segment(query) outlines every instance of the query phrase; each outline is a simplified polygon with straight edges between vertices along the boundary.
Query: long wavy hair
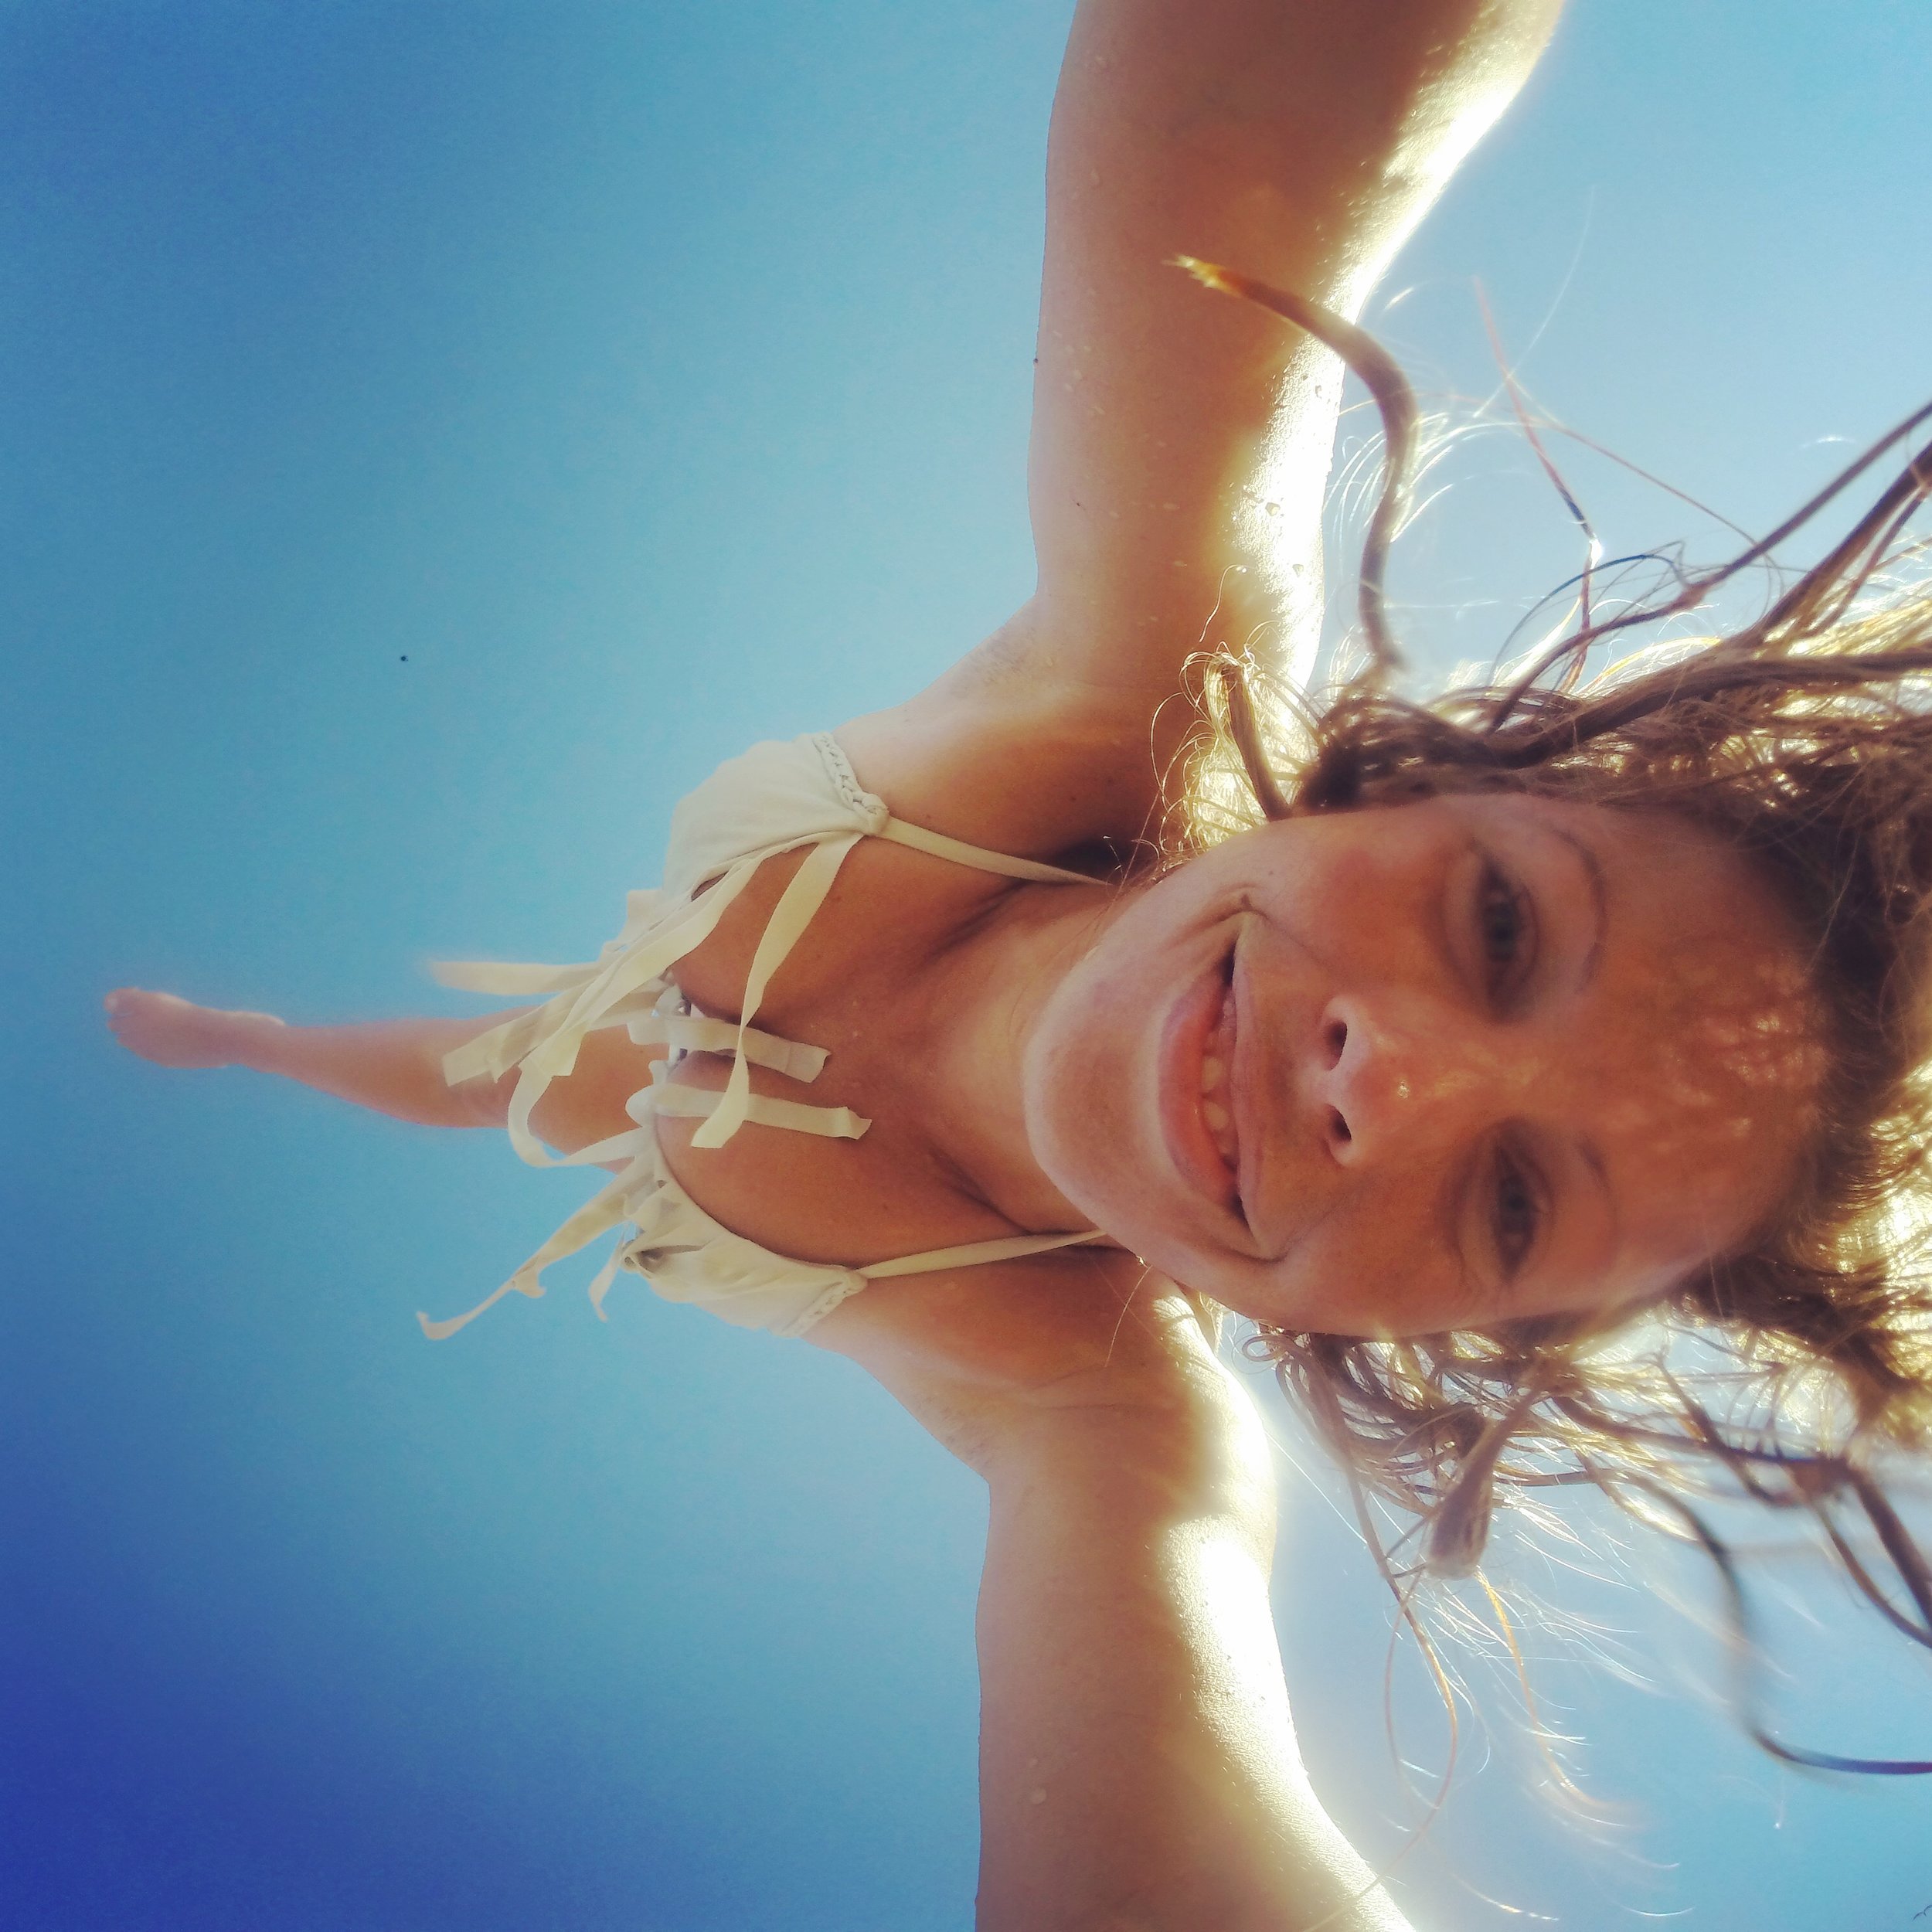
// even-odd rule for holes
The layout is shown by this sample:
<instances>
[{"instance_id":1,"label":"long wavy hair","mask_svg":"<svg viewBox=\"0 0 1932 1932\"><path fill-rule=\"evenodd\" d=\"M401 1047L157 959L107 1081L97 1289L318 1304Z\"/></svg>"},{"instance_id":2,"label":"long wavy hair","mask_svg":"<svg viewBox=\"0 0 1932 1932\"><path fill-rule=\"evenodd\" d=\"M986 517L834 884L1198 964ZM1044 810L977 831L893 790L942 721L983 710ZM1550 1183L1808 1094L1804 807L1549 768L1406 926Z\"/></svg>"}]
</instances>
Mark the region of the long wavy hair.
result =
<instances>
[{"instance_id":1,"label":"long wavy hair","mask_svg":"<svg viewBox=\"0 0 1932 1932\"><path fill-rule=\"evenodd\" d=\"M1783 897L1804 938L1827 1061L1812 1142L1777 1217L1739 1250L1716 1257L1638 1316L1547 1316L1418 1338L1379 1341L1261 1327L1248 1346L1273 1366L1347 1471L1364 1530L1406 1613L1422 1577L1475 1573L1500 1504L1550 1485L1592 1484L1629 1512L1700 1546L1716 1565L1739 1638L1751 1631L1743 1575L1705 1504L1737 1495L1809 1519L1867 1601L1903 1635L1932 1648L1932 1571L1886 1491L1886 1472L1932 1440L1932 590L1897 587L1907 520L1932 490L1932 443L1917 449L1845 536L1746 625L1726 635L1640 649L1587 681L1592 651L1696 608L1776 549L1932 420L1930 404L1873 444L1777 529L1715 570L1677 573L1662 595L1600 617L1590 571L1573 584L1577 622L1510 675L1417 702L1394 689L1400 659L1383 603L1383 567L1401 522L1417 413L1402 372L1372 337L1311 301L1213 265L1182 259L1201 281L1271 310L1332 347L1371 391L1383 418L1384 481L1359 572L1359 666L1318 709L1243 655L1209 659L1180 845L1198 849L1263 821L1476 791L1509 791L1682 815L1731 842ZM1742 1719L1764 1748L1790 1761L1845 1770L1932 1773L1932 1762L1848 1758L1786 1744L1763 1721L1746 1668L1734 1692ZM1393 1546L1379 1534L1372 1498L1414 1519Z\"/></svg>"}]
</instances>

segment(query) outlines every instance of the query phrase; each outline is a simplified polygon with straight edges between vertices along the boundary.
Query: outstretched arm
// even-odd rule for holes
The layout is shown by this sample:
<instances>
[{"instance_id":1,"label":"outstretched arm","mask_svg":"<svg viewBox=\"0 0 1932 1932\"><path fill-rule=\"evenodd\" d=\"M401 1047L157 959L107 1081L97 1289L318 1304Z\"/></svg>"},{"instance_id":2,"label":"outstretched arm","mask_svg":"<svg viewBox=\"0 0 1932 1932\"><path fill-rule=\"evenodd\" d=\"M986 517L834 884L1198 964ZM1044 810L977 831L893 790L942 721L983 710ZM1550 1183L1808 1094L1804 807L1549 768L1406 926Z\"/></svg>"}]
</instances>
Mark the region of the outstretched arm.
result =
<instances>
[{"instance_id":1,"label":"outstretched arm","mask_svg":"<svg viewBox=\"0 0 1932 1932\"><path fill-rule=\"evenodd\" d=\"M814 1336L862 1361L990 1484L992 1518L978 1622L982 1689L981 1925L990 1932L1133 1926L1140 1932L1400 1931L1405 1923L1313 1797L1294 1743L1267 1593L1276 1505L1268 1447L1248 1396L1216 1362L1182 1296L1070 1261L998 1270L1001 1279L895 1284L846 1303Z\"/></svg>"},{"instance_id":2,"label":"outstretched arm","mask_svg":"<svg viewBox=\"0 0 1932 1932\"><path fill-rule=\"evenodd\" d=\"M1304 587L1318 570L1320 511L1340 383L1335 361L1297 332L1236 301L1213 297L1165 264L1179 253L1203 257L1301 293L1352 317L1469 151L1515 94L1553 28L1559 0L1240 0L1178 7L1169 0L1094 0L1079 10L1056 109L1049 159L1049 226L1029 483L1040 574L1035 623L1087 676L1156 702L1176 682L1176 634L1196 637L1230 564L1247 568L1225 591L1237 640L1250 622L1275 646L1298 645L1312 616Z\"/></svg>"},{"instance_id":3,"label":"outstretched arm","mask_svg":"<svg viewBox=\"0 0 1932 1932\"><path fill-rule=\"evenodd\" d=\"M1101 1924L1277 1932L1321 1924L1338 1932L1393 1932L1405 1923L1316 1801L1295 1745L1268 1595L1274 1501L1265 1443L1241 1391L1229 1390L1216 1413L1091 1411L1005 1443L991 1469L992 1525L981 1604L982 1853L981 1923L998 1932Z\"/></svg>"},{"instance_id":4,"label":"outstretched arm","mask_svg":"<svg viewBox=\"0 0 1932 1932\"><path fill-rule=\"evenodd\" d=\"M1047 237L1029 485L1039 573L1036 594L1006 627L911 704L863 722L852 750L898 808L985 842L1027 851L1139 832L1150 800L1148 724L1204 638L1257 647L1303 667L1319 620L1320 516L1341 383L1335 360L1297 332L1247 304L1205 291L1168 263L1179 253L1216 260L1352 315L1463 158L1520 88L1553 29L1561 0L1081 0L1066 54L1049 137ZM1059 820L1044 830L1033 824L1043 745L1060 760Z\"/></svg>"}]
</instances>

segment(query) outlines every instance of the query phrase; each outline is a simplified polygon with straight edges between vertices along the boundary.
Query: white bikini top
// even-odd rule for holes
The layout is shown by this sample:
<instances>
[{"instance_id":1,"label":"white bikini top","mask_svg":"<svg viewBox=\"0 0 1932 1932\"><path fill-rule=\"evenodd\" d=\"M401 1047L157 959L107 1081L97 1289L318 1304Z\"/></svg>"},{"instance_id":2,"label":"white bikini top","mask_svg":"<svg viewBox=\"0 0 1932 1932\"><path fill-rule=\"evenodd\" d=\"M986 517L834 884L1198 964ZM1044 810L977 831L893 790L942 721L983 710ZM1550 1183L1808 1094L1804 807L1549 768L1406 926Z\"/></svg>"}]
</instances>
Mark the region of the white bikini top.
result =
<instances>
[{"instance_id":1,"label":"white bikini top","mask_svg":"<svg viewBox=\"0 0 1932 1932\"><path fill-rule=\"evenodd\" d=\"M776 1254L718 1223L686 1194L665 1164L654 1128L657 1115L700 1119L692 1145L720 1148L746 1123L830 1137L859 1138L871 1123L849 1109L817 1107L753 1092L748 1069L757 1064L809 1084L825 1064L827 1049L784 1039L750 1025L770 981L823 902L845 858L862 837L882 838L958 864L1030 882L1092 885L1083 875L984 850L894 818L879 798L862 790L833 737L823 733L787 742L765 741L723 764L675 808L662 889L630 893L625 926L591 963L564 967L484 963L443 964L432 969L445 985L501 996L551 996L450 1053L443 1065L449 1083L518 1073L506 1125L516 1151L532 1166L624 1164L621 1172L475 1309L447 1321L418 1318L431 1339L447 1338L511 1291L540 1297L542 1270L617 1226L621 1237L589 1291L597 1314L620 1265L645 1277L663 1299L699 1304L731 1323L795 1337L872 1280L1000 1261L1103 1238L1094 1230L985 1240L849 1269ZM619 1025L635 1043L668 1049L626 1107L634 1128L560 1158L549 1154L530 1131L532 1111L552 1080L569 1074L588 1032ZM765 859L803 847L811 848L775 906L754 952L736 1022L701 1015L667 976L669 968L704 941ZM691 1051L729 1056L732 1070L721 1092L685 1087L671 1077L679 1060Z\"/></svg>"}]
</instances>

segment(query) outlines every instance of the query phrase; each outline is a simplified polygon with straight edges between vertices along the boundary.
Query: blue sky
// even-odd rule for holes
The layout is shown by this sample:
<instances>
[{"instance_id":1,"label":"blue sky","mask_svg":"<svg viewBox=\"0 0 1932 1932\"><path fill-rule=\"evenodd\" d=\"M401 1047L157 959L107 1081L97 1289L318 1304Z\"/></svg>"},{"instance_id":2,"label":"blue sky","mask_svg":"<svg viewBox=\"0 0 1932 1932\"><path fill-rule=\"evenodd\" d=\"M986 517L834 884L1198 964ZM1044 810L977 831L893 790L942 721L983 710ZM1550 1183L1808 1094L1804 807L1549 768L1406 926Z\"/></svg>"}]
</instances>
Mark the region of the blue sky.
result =
<instances>
[{"instance_id":1,"label":"blue sky","mask_svg":"<svg viewBox=\"0 0 1932 1932\"><path fill-rule=\"evenodd\" d=\"M582 1183L522 1171L498 1141L416 1131L238 1074L171 1077L119 1054L99 1023L100 995L128 981L311 1019L466 1007L422 978L428 957L584 957L655 872L671 801L750 738L820 727L913 689L1001 620L1029 587L1022 480L1046 120L1067 5L1009 0L939 9L861 4L14 4L0 11L0 595L10 1006L6 1045L5 1800L0 1917L25 1928L958 1928L971 1918L979 1490L851 1366L619 1290L607 1327L567 1288L430 1347L412 1312L466 1307L559 1219ZM1921 137L1932 19L1914 4L1576 0L1549 63L1398 267L1370 318L1434 393L1478 399L1494 387L1475 282L1536 395L1571 423L1750 527L1766 526L1931 386ZM1585 1831L1539 1794L1505 1673L1468 1662L1485 1711L1443 1817L1398 1869L1419 1926L1618 1927L1663 1916L1727 1932L1891 1932L1932 1899L1932 1792L1800 1778L1764 1760L1697 1688L1715 1669L1700 1578L1640 1549L1595 1583L1519 1555L1515 1580L1616 1631L1634 1686L1539 1638L1541 1685L1623 1823ZM1416 1821L1382 1731L1387 1611L1325 1478L1285 1470L1287 1524L1277 1594L1291 1685L1319 1787L1372 1858L1391 1856ZM1528 601L1575 566L1574 539L1519 446L1471 442L1394 573L1409 630L1437 660L1488 654ZM1928 1678L1801 1566L1781 1563L1781 1710L1808 1742L1923 1752L1932 1729ZM1674 501L1582 457L1573 474L1614 551L1723 538ZM1442 1736L1410 1657L1396 1672L1403 1749L1437 1768Z\"/></svg>"}]
</instances>

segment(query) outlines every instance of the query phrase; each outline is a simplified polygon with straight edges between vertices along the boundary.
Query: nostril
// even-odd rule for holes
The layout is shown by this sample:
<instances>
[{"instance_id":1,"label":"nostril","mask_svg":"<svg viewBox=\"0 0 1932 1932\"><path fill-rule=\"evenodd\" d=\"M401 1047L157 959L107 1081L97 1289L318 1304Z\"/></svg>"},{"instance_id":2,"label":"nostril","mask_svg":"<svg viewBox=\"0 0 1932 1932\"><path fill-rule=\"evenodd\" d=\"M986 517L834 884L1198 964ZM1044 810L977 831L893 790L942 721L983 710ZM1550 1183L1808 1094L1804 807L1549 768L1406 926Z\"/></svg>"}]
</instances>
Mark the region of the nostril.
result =
<instances>
[{"instance_id":1,"label":"nostril","mask_svg":"<svg viewBox=\"0 0 1932 1932\"><path fill-rule=\"evenodd\" d=\"M1325 1026L1323 1037L1328 1067L1331 1070L1340 1063L1347 1042L1348 1029L1345 1022L1335 1019Z\"/></svg>"},{"instance_id":2,"label":"nostril","mask_svg":"<svg viewBox=\"0 0 1932 1932\"><path fill-rule=\"evenodd\" d=\"M1338 1109L1330 1108L1328 1111L1328 1128L1330 1139L1334 1145L1339 1146L1349 1145L1352 1140L1352 1132L1345 1119Z\"/></svg>"}]
</instances>

